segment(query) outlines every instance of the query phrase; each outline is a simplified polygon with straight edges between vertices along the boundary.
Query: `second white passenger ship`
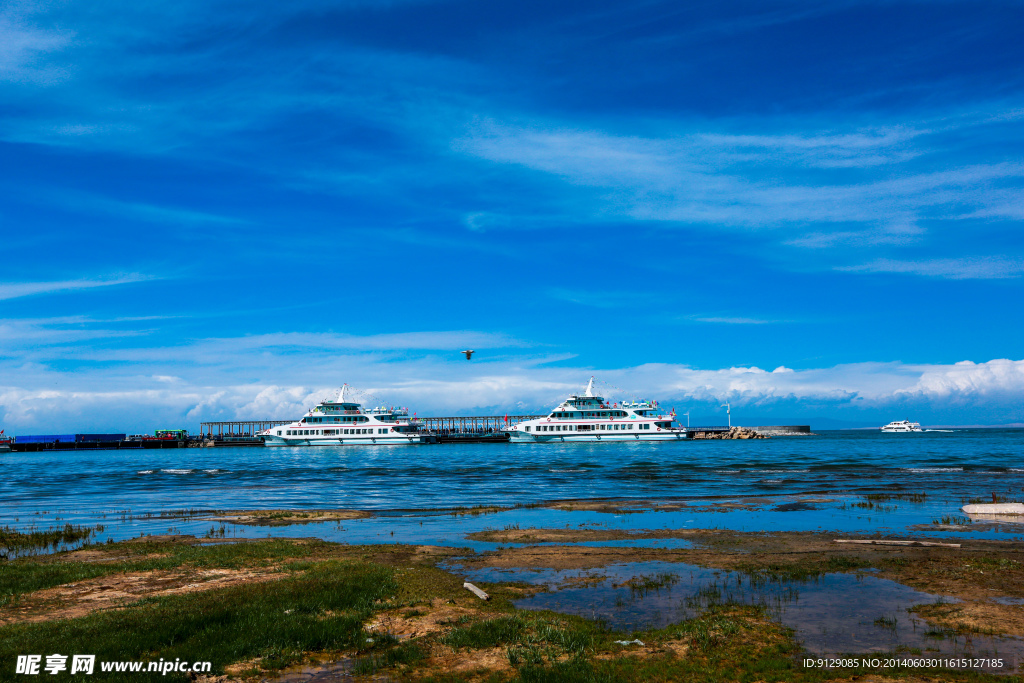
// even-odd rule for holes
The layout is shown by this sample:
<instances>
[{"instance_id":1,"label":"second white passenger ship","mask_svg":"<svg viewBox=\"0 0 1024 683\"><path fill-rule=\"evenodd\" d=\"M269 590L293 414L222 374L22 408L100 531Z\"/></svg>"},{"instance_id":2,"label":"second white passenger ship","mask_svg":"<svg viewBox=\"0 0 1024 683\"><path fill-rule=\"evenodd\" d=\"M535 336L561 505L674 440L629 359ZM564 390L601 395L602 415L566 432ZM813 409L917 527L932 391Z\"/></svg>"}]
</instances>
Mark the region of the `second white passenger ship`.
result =
<instances>
[{"instance_id":1,"label":"second white passenger ship","mask_svg":"<svg viewBox=\"0 0 1024 683\"><path fill-rule=\"evenodd\" d=\"M344 385L335 400L324 400L299 420L290 424L270 428L259 433L267 446L337 445L399 445L433 443L434 437L420 432L420 425L410 419L406 408L375 408L363 410L361 404L346 399L347 385Z\"/></svg>"},{"instance_id":2,"label":"second white passenger ship","mask_svg":"<svg viewBox=\"0 0 1024 683\"><path fill-rule=\"evenodd\" d=\"M673 414L664 414L654 401L624 402L620 405L608 405L602 397L593 395L593 379L592 377L583 395L572 395L547 416L518 423L509 429L510 441L518 443L619 441L671 441L687 439L687 430L675 423Z\"/></svg>"},{"instance_id":3,"label":"second white passenger ship","mask_svg":"<svg viewBox=\"0 0 1024 683\"><path fill-rule=\"evenodd\" d=\"M882 432L921 432L923 431L919 423L915 422L911 422L907 420L901 421L894 421L880 428Z\"/></svg>"}]
</instances>

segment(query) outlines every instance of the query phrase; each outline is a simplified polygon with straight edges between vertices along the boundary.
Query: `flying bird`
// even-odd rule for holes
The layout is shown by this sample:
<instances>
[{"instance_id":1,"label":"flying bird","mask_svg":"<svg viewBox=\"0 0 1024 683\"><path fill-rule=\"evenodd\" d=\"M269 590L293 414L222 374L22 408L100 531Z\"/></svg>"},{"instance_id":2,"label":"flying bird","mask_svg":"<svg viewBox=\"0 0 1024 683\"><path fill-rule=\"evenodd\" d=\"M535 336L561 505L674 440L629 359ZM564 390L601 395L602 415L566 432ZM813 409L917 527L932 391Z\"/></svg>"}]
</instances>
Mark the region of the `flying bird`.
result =
<instances>
[{"instance_id":1,"label":"flying bird","mask_svg":"<svg viewBox=\"0 0 1024 683\"><path fill-rule=\"evenodd\" d=\"M476 351L472 350L464 350L460 352L465 355L467 360L471 360L471 356Z\"/></svg>"}]
</instances>

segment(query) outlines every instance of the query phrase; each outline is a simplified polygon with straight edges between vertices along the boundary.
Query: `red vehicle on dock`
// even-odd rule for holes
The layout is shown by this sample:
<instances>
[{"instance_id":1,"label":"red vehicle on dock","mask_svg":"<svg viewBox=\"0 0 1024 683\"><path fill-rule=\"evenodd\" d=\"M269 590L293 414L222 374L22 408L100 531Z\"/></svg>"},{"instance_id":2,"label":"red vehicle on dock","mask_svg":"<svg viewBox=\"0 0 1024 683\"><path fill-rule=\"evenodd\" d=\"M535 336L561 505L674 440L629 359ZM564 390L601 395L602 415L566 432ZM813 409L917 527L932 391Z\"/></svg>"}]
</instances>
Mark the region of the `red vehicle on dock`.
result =
<instances>
[{"instance_id":1,"label":"red vehicle on dock","mask_svg":"<svg viewBox=\"0 0 1024 683\"><path fill-rule=\"evenodd\" d=\"M184 429L177 429L173 430L156 430L153 436L145 435L142 440L166 440L183 441L188 440L188 431Z\"/></svg>"}]
</instances>

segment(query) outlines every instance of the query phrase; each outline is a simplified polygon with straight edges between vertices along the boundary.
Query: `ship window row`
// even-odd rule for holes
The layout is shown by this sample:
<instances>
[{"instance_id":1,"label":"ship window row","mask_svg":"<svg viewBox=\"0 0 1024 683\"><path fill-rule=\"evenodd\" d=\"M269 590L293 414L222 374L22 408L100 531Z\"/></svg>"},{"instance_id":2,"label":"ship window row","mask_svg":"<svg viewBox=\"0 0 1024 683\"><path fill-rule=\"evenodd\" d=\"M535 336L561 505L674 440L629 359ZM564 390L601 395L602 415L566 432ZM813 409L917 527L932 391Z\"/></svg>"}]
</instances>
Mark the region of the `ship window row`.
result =
<instances>
[{"instance_id":1,"label":"ship window row","mask_svg":"<svg viewBox=\"0 0 1024 683\"><path fill-rule=\"evenodd\" d=\"M549 417L560 419L604 418L615 417L626 417L628 413L621 410L607 410L603 411L557 411L552 413Z\"/></svg>"},{"instance_id":2,"label":"ship window row","mask_svg":"<svg viewBox=\"0 0 1024 683\"><path fill-rule=\"evenodd\" d=\"M285 430L287 436L312 436L321 435L326 436L348 434L386 434L390 432L390 428L349 428L347 429L303 429ZM276 434L281 435L281 430L278 430Z\"/></svg>"},{"instance_id":3,"label":"ship window row","mask_svg":"<svg viewBox=\"0 0 1024 683\"><path fill-rule=\"evenodd\" d=\"M324 423L358 423L367 422L368 418L364 416L345 416L341 417L313 417L303 418L302 422L319 424Z\"/></svg>"},{"instance_id":4,"label":"ship window row","mask_svg":"<svg viewBox=\"0 0 1024 683\"><path fill-rule=\"evenodd\" d=\"M649 429L650 425L630 423L620 423L622 424L580 425L538 425L535 431L539 432L578 431L603 430L607 431L618 430ZM531 431L531 427L527 426L525 431Z\"/></svg>"}]
</instances>

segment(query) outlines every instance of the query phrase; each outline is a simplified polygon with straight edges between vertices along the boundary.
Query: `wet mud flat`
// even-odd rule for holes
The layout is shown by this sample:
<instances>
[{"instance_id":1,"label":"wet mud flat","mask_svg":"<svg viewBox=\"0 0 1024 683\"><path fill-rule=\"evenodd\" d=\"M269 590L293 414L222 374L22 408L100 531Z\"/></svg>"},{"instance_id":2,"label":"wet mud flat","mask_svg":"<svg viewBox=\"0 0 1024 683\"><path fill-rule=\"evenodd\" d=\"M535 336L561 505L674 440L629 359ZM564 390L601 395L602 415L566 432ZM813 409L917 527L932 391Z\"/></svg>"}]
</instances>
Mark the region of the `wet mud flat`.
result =
<instances>
[{"instance_id":1,"label":"wet mud flat","mask_svg":"<svg viewBox=\"0 0 1024 683\"><path fill-rule=\"evenodd\" d=\"M585 616L624 630L667 627L671 623L684 622L719 604L756 606L772 619L793 630L797 641L812 655L825 656L849 653L885 653L1001 661L1004 666L978 666L982 670L1005 673L1024 660L1024 553L1019 543L958 539L959 547L837 544L835 534L785 532L753 534L721 530L652 530L626 535L688 538L692 547L677 549L592 547L577 545L596 538L617 537L603 530L513 529L480 533L494 542L513 542L529 538L542 542L562 541L565 545L537 545L507 548L465 559L455 570L472 579L523 580L547 590L514 603L520 609L547 609Z\"/></svg>"},{"instance_id":2,"label":"wet mud flat","mask_svg":"<svg viewBox=\"0 0 1024 683\"><path fill-rule=\"evenodd\" d=\"M429 680L503 681L520 680L826 680L881 675L910 680L1005 680L1016 673L1024 630L1024 553L1017 543L960 538L961 548L835 544L833 535L807 532L749 533L717 529L509 528L483 531L492 550L409 544L349 545L299 537L217 542L182 534L153 536L9 562L0 573L0 658L37 649L120 653L135 649L138 658L187 656L214 661L212 681ZM973 665L970 670L860 667L821 670L802 666L805 657L850 654L1002 660L1002 666ZM637 538L686 540L685 547L607 546ZM469 580L492 597L483 602L462 586Z\"/></svg>"}]
</instances>

